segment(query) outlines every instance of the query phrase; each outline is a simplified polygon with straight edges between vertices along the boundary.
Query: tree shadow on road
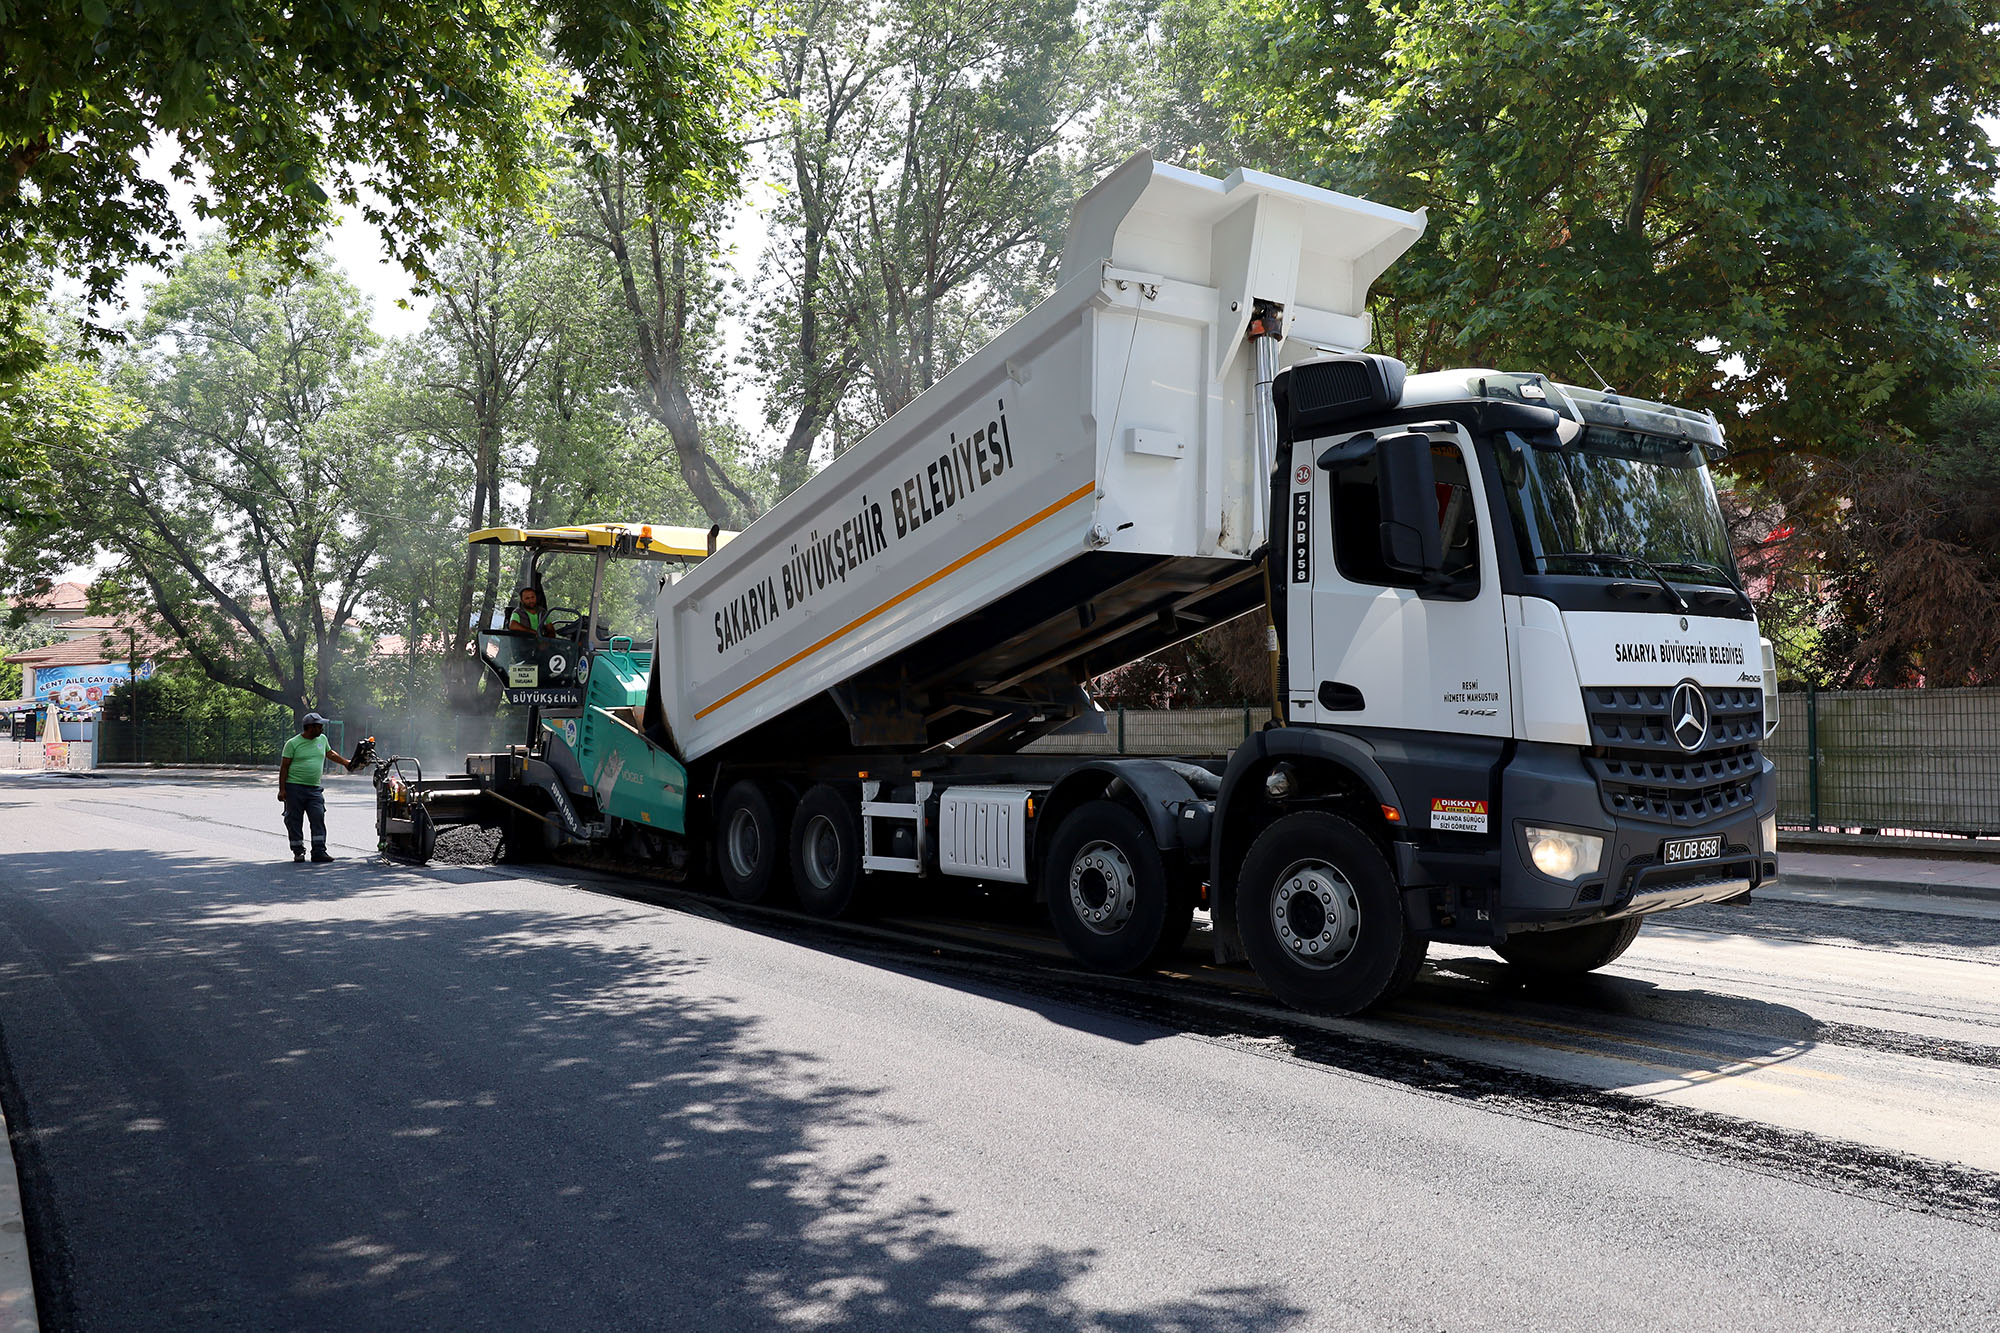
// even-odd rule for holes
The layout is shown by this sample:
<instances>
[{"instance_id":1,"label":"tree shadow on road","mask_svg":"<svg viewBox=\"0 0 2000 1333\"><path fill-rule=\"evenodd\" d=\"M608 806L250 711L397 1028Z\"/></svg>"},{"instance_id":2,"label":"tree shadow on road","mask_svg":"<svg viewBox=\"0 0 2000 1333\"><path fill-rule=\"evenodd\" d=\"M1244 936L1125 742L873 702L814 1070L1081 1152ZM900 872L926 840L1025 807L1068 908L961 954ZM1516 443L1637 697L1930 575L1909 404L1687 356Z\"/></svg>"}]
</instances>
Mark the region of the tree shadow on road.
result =
<instances>
[{"instance_id":1,"label":"tree shadow on road","mask_svg":"<svg viewBox=\"0 0 2000 1333\"><path fill-rule=\"evenodd\" d=\"M1268 1287L1235 1287L1109 1309L1080 1293L1103 1258L1095 1249L974 1244L942 1204L911 1191L880 1142L924 1127L898 1123L877 1088L853 1083L809 1053L772 1043L751 1006L702 988L702 959L676 943L657 910L596 898L571 913L526 906L548 895L495 892L492 907L468 911L443 877L358 863L302 872L187 855L111 850L0 855L0 1009L7 1113L24 1170L45 1326L448 1327L892 1328L1249 1330L1291 1327L1306 1313ZM878 1145L860 1156L840 1145L842 1132ZM1047 1208L1064 1206L1062 1182L1049 1180Z\"/></svg>"}]
</instances>

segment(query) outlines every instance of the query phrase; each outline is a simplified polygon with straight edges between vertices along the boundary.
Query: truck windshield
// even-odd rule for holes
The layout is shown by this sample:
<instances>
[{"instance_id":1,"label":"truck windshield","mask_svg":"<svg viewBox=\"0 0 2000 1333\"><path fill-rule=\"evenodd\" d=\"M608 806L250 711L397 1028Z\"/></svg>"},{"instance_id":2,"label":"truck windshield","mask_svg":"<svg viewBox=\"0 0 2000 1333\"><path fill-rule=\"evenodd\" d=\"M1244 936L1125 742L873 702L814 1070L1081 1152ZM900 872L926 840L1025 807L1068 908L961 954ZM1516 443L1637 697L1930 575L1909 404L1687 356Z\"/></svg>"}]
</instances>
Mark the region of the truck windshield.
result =
<instances>
[{"instance_id":1,"label":"truck windshield","mask_svg":"<svg viewBox=\"0 0 2000 1333\"><path fill-rule=\"evenodd\" d=\"M1676 581L1731 586L1738 579L1719 503L1698 449L1674 440L1590 427L1578 441L1561 447L1534 443L1510 431L1503 435L1496 450L1524 566L1532 572L1583 573L1630 578L1635 561L1667 571Z\"/></svg>"}]
</instances>

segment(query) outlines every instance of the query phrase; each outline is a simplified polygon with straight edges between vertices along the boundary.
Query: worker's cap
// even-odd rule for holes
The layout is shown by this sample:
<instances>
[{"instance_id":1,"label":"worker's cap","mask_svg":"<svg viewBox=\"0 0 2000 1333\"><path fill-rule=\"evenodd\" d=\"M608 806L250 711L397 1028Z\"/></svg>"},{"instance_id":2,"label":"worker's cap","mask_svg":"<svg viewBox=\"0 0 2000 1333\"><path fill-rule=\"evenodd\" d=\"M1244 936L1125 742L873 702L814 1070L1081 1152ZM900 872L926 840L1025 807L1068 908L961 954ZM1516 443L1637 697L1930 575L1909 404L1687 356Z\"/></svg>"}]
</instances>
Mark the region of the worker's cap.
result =
<instances>
[{"instance_id":1,"label":"worker's cap","mask_svg":"<svg viewBox=\"0 0 2000 1333\"><path fill-rule=\"evenodd\" d=\"M308 726L317 725L324 726L326 721L324 717L316 712L310 712L302 719L302 726Z\"/></svg>"}]
</instances>

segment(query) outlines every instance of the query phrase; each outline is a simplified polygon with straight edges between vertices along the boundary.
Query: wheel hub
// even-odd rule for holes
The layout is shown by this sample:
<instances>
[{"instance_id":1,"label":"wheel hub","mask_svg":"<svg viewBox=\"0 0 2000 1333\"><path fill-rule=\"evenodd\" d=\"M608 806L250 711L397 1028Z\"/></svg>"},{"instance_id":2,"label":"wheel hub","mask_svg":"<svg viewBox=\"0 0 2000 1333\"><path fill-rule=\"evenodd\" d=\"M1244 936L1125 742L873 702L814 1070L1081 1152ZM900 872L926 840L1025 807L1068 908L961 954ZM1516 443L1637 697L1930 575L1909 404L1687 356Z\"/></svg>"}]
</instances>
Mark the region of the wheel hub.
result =
<instances>
[{"instance_id":1,"label":"wheel hub","mask_svg":"<svg viewBox=\"0 0 2000 1333\"><path fill-rule=\"evenodd\" d=\"M1089 929L1100 934L1114 934L1132 917L1137 901L1136 877L1130 862L1121 849L1109 842L1092 842L1082 848L1073 860L1069 878L1069 894L1074 913Z\"/></svg>"},{"instance_id":2,"label":"wheel hub","mask_svg":"<svg viewBox=\"0 0 2000 1333\"><path fill-rule=\"evenodd\" d=\"M832 888L839 873L841 852L839 835L831 819L824 815L815 815L809 821L804 833L804 868L808 878L816 889L826 890Z\"/></svg>"},{"instance_id":3,"label":"wheel hub","mask_svg":"<svg viewBox=\"0 0 2000 1333\"><path fill-rule=\"evenodd\" d=\"M725 839L725 845L731 868L739 879L748 879L757 872L762 856L761 838L755 817L750 810L739 808L731 815Z\"/></svg>"},{"instance_id":4,"label":"wheel hub","mask_svg":"<svg viewBox=\"0 0 2000 1333\"><path fill-rule=\"evenodd\" d=\"M1358 895L1340 870L1324 862L1315 860L1296 863L1279 876L1271 901L1271 922L1280 943L1296 963L1319 970L1336 966L1352 953L1358 938L1360 919Z\"/></svg>"}]
</instances>

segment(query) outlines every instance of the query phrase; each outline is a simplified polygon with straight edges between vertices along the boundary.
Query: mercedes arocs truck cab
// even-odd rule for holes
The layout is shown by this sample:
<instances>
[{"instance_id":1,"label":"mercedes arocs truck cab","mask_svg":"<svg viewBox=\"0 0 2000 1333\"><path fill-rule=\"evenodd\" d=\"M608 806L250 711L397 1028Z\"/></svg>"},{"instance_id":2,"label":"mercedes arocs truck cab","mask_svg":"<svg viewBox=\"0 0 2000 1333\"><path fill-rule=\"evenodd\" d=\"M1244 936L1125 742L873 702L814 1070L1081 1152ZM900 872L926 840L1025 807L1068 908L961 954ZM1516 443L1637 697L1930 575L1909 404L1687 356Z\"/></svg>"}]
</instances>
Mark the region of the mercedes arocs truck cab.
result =
<instances>
[{"instance_id":1,"label":"mercedes arocs truck cab","mask_svg":"<svg viewBox=\"0 0 2000 1333\"><path fill-rule=\"evenodd\" d=\"M1382 835L1412 930L1428 937L1486 944L1541 971L1582 972L1618 956L1648 913L1739 896L1775 874L1775 782L1760 745L1775 719L1774 684L1752 606L1738 579L1707 461L1724 447L1711 416L1523 375L1473 369L1411 376L1386 356L1336 355L1305 360L1277 373L1273 393L1284 467L1273 477L1274 509L1288 518L1272 549L1284 723L1239 750L1224 781L1224 803L1335 804ZM1341 992L1323 958L1341 959L1359 903L1342 868L1315 857L1309 825L1276 849L1232 814L1215 861L1237 902L1238 942L1303 1000Z\"/></svg>"},{"instance_id":2,"label":"mercedes arocs truck cab","mask_svg":"<svg viewBox=\"0 0 2000 1333\"><path fill-rule=\"evenodd\" d=\"M1412 978L1431 939L1491 946L1523 970L1581 973L1618 957L1649 913L1740 895L1774 874L1774 781L1761 749L1772 703L1755 617L1736 577L1707 463L1724 445L1714 417L1522 374L1474 369L1413 375L1369 346L1368 288L1424 230L1425 217L1250 171L1217 180L1136 156L1078 202L1053 294L733 539L684 533L668 553L697 562L661 581L651 651L592 646L535 682L529 742L435 781L384 766L382 830L388 851L422 859L440 822L501 824L517 852L598 845L677 868L746 902L788 901L824 917L856 911L871 876L913 876L940 897L972 881L1042 899L1056 935L1084 965L1116 973L1151 966L1181 950L1203 906L1218 960L1248 959L1272 991L1296 1006L1338 1015L1377 1005ZM1270 724L1229 753L1152 758L1043 752L1037 740L1105 728L1088 686L1100 674L1242 614L1269 622ZM592 550L617 559L632 527L612 525ZM554 550L562 532L516 535Z\"/></svg>"}]
</instances>

